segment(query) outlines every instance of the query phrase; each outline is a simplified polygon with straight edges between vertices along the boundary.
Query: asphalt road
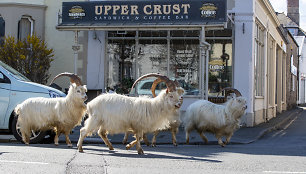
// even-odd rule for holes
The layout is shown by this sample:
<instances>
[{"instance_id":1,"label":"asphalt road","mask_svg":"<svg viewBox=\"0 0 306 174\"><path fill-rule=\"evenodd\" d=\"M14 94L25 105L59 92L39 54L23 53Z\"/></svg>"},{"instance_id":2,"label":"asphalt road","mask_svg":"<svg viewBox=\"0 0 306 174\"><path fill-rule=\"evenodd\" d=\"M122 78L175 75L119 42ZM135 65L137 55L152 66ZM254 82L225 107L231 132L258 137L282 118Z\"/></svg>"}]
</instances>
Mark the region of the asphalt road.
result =
<instances>
[{"instance_id":1,"label":"asphalt road","mask_svg":"<svg viewBox=\"0 0 306 174\"><path fill-rule=\"evenodd\" d=\"M171 145L160 145L155 148L143 146L145 155L138 155L136 149L126 150L124 146L119 144L114 145L115 150L110 152L104 144L84 144L84 153L77 152L76 147L68 148L63 144L57 147L52 144L31 144L29 147L19 143L0 143L0 173L86 173L179 173L227 173L233 173L237 174L242 173L275 173L280 174L287 173L306 174L306 111L302 111L295 119L284 125L279 129L269 133L257 141L250 144L231 144L223 148L215 144L207 145L180 145L176 148Z\"/></svg>"}]
</instances>

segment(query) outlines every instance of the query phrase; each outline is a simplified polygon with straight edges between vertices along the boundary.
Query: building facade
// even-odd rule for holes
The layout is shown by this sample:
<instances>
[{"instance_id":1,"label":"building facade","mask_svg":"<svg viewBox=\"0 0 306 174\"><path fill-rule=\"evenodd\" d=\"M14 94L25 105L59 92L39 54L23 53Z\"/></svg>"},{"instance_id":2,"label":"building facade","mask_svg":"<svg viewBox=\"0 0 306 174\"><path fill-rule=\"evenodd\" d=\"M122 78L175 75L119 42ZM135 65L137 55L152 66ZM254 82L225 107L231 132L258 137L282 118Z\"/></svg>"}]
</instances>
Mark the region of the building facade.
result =
<instances>
[{"instance_id":1,"label":"building facade","mask_svg":"<svg viewBox=\"0 0 306 174\"><path fill-rule=\"evenodd\" d=\"M305 56L306 52L305 48L305 38L306 34L305 33L299 26L299 0L294 0L290 1L287 1L287 16L283 13L277 13L277 15L283 27L290 32L290 33L294 38L298 46L298 51L295 51L295 46L291 44L289 48L286 49L289 51L287 55L292 57L291 54L291 48L293 51L293 62L297 61L298 67L297 66L298 76L298 93L297 104L305 104L306 102L306 94L305 90L306 76L306 65ZM287 81L289 84L291 79L287 79L290 81ZM289 100L293 98L291 96ZM297 55L297 58L294 57ZM289 41L291 40L289 37Z\"/></svg>"},{"instance_id":2,"label":"building facade","mask_svg":"<svg viewBox=\"0 0 306 174\"><path fill-rule=\"evenodd\" d=\"M253 126L269 120L287 108L287 91L286 80L288 49L281 33L278 28L280 23L271 5L268 0L220 0L215 2L225 3L226 11L226 20L221 22L206 22L179 26L174 22L170 25L161 27L156 25L149 26L144 23L136 27L124 26L129 20L121 22L126 15L117 15L116 20L122 20L117 27L110 22L101 22L97 24L65 24L65 14L62 1L42 1L40 5L45 6L45 16L43 33L49 47L55 49L55 58L50 69L51 77L62 72L75 72L81 76L82 80L88 87L90 95L95 96L108 90L114 90L118 92L127 93L133 80L146 73L157 72L179 80L186 91L182 108L182 113L193 102L199 99L205 99L209 97L216 97L224 87L233 87L239 90L247 100L248 108L242 120L242 124L246 126ZM179 14L177 6L164 4L163 8L147 6L147 20L159 19L164 21L172 17L168 15L170 6L177 20L193 19L193 17L187 14L188 5L182 5ZM97 15L95 20L110 20L105 14L119 12L117 8L123 7L127 4L113 4L112 9L105 9L101 5L92 9ZM201 15L212 16L216 14L215 7L203 0L198 10ZM75 7L69 9L72 15L82 17L84 8ZM59 79L58 84L63 87L68 86L67 80ZM143 83L143 88L137 91L145 93L148 88ZM100 1L83 1L90 5ZM137 13L136 7L132 7L130 12ZM196 1L185 1L185 4ZM28 0L21 3L28 4ZM105 1L112 3L117 1Z\"/></svg>"},{"instance_id":3,"label":"building facade","mask_svg":"<svg viewBox=\"0 0 306 174\"><path fill-rule=\"evenodd\" d=\"M17 39L21 40L25 38L29 35L36 33L39 37L44 38L45 34L44 32L45 22L45 15L46 5L44 5L43 0L29 1L32 3L28 3L5 1L1 0L0 3L0 27L1 25L0 34L0 42L3 42L4 36L11 36Z\"/></svg>"},{"instance_id":4,"label":"building facade","mask_svg":"<svg viewBox=\"0 0 306 174\"><path fill-rule=\"evenodd\" d=\"M298 102L299 81L298 77L299 57L299 48L298 44L294 38L294 37L287 29L287 38L288 42L287 46L286 75L286 99L287 109L291 109L297 106Z\"/></svg>"}]
</instances>

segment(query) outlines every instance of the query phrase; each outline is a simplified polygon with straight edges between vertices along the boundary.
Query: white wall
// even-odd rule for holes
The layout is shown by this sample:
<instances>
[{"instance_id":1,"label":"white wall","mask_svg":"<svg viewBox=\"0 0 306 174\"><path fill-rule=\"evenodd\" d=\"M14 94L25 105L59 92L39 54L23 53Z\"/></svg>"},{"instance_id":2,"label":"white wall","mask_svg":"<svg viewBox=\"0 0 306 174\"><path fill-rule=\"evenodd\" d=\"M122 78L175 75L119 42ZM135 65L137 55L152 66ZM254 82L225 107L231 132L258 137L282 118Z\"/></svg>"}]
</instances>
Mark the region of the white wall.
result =
<instances>
[{"instance_id":1,"label":"white wall","mask_svg":"<svg viewBox=\"0 0 306 174\"><path fill-rule=\"evenodd\" d=\"M89 31L88 36L88 53L87 58L88 56L87 65L87 88L91 90L105 89L104 88L104 72L105 74L104 65L106 53L105 46L105 32L103 31Z\"/></svg>"},{"instance_id":2,"label":"white wall","mask_svg":"<svg viewBox=\"0 0 306 174\"><path fill-rule=\"evenodd\" d=\"M238 89L247 99L247 105L248 107L246 111L248 113L242 118L242 122L246 123L247 126L252 126L254 121L253 114L253 100L254 66L253 67L254 61L254 44L253 40L254 20L253 14L254 8L254 4L253 0L236 0L235 3L235 9L234 7L235 13L235 44L234 73L234 88Z\"/></svg>"},{"instance_id":3,"label":"white wall","mask_svg":"<svg viewBox=\"0 0 306 174\"><path fill-rule=\"evenodd\" d=\"M297 41L299 45L299 54L301 55L299 59L299 99L298 104L302 104L306 103L306 99L305 95L306 93L305 88L305 84L301 84L304 83L305 83L306 73L306 40L304 36L295 36L295 38ZM304 81L300 79L305 79Z\"/></svg>"},{"instance_id":4,"label":"white wall","mask_svg":"<svg viewBox=\"0 0 306 174\"><path fill-rule=\"evenodd\" d=\"M52 63L49 71L51 75L49 82L55 76L59 73L66 72L74 72L74 53L72 49L72 45L74 44L74 32L70 31L59 31L55 29L58 23L58 13L62 11L62 4L63 0L45 0L45 4L47 7L46 11L45 38L49 48L53 48L55 53L54 60ZM69 80L66 78L60 78L54 82L63 88L69 88ZM78 68L83 67L83 62L78 62ZM82 37L84 33L80 32L78 37ZM83 50L82 46L80 51Z\"/></svg>"},{"instance_id":5,"label":"white wall","mask_svg":"<svg viewBox=\"0 0 306 174\"><path fill-rule=\"evenodd\" d=\"M7 0L0 0L0 3L16 3L31 4L40 5L44 5L44 1L46 0L12 0L14 1L10 0L11 1Z\"/></svg>"}]
</instances>

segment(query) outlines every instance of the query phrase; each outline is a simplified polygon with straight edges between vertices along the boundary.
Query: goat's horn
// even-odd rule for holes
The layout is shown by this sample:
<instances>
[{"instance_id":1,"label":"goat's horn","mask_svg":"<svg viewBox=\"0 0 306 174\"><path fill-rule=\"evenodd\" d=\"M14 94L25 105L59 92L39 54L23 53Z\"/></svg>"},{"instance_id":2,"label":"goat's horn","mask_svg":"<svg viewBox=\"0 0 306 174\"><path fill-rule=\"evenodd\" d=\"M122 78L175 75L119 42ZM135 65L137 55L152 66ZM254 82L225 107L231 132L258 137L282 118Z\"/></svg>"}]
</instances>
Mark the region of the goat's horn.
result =
<instances>
[{"instance_id":1,"label":"goat's horn","mask_svg":"<svg viewBox=\"0 0 306 174\"><path fill-rule=\"evenodd\" d=\"M159 83L163 82L163 80L159 78L155 80L152 85L151 90L153 97L156 97L155 91L156 87ZM171 82L174 82L175 87L180 87L179 82L177 80L175 80Z\"/></svg>"},{"instance_id":2,"label":"goat's horn","mask_svg":"<svg viewBox=\"0 0 306 174\"><path fill-rule=\"evenodd\" d=\"M235 93L236 97L242 96L240 92L236 89L231 87L227 87L223 89L220 93L222 93L224 91L227 93ZM226 96L225 97L228 95L226 94L225 93Z\"/></svg>"},{"instance_id":3,"label":"goat's horn","mask_svg":"<svg viewBox=\"0 0 306 174\"><path fill-rule=\"evenodd\" d=\"M77 86L81 86L82 84L81 80L76 74L65 72L66 73L61 73L54 77L50 84L52 84L55 80L56 79L63 76L67 76L70 77L70 81L71 83L75 83Z\"/></svg>"},{"instance_id":4,"label":"goat's horn","mask_svg":"<svg viewBox=\"0 0 306 174\"><path fill-rule=\"evenodd\" d=\"M166 76L156 73L151 73L144 75L140 77L136 80L132 86L131 91L134 88L138 81L139 81L145 78L152 77L156 77L160 79L165 82L167 87L169 91L175 91L176 87L175 83L172 81Z\"/></svg>"},{"instance_id":5,"label":"goat's horn","mask_svg":"<svg viewBox=\"0 0 306 174\"><path fill-rule=\"evenodd\" d=\"M157 85L163 81L159 78L155 80L154 81L152 85L151 90L153 97L156 97L155 90Z\"/></svg>"}]
</instances>

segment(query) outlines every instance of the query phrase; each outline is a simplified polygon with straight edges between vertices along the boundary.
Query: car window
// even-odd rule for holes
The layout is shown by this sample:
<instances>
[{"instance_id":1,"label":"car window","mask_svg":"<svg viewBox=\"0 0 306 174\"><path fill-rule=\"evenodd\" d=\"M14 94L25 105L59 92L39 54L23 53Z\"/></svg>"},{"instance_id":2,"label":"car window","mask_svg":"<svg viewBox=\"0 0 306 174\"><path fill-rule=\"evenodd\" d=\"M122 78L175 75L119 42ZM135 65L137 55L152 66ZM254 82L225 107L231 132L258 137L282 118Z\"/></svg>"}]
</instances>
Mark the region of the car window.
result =
<instances>
[{"instance_id":1,"label":"car window","mask_svg":"<svg viewBox=\"0 0 306 174\"><path fill-rule=\"evenodd\" d=\"M30 82L30 80L26 77L13 68L1 61L0 62L0 66L1 66L8 71L8 73L12 74L12 76L13 76L17 79L24 81L26 81Z\"/></svg>"},{"instance_id":2,"label":"car window","mask_svg":"<svg viewBox=\"0 0 306 174\"><path fill-rule=\"evenodd\" d=\"M167 87L165 83L163 82L161 83L159 83L157 87L157 89L161 89L159 90L163 89L166 89Z\"/></svg>"},{"instance_id":3,"label":"car window","mask_svg":"<svg viewBox=\"0 0 306 174\"><path fill-rule=\"evenodd\" d=\"M140 89L151 89L151 87L153 83L154 82L147 82L143 84Z\"/></svg>"}]
</instances>

